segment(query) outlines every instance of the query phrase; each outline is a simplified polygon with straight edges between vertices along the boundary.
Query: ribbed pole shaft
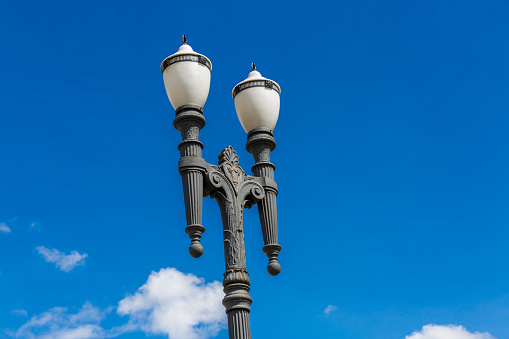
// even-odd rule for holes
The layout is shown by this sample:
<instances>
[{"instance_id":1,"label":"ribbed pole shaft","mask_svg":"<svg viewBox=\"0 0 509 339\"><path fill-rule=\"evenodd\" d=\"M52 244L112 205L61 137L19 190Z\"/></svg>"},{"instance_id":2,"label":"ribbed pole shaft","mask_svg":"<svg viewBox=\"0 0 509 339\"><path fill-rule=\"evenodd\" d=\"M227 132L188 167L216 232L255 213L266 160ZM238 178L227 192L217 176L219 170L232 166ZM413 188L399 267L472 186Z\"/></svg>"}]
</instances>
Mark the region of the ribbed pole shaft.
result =
<instances>
[{"instance_id":1,"label":"ribbed pole shaft","mask_svg":"<svg viewBox=\"0 0 509 339\"><path fill-rule=\"evenodd\" d=\"M228 312L228 321L229 339L251 339L250 327L249 314L246 310L242 309L235 309Z\"/></svg>"}]
</instances>

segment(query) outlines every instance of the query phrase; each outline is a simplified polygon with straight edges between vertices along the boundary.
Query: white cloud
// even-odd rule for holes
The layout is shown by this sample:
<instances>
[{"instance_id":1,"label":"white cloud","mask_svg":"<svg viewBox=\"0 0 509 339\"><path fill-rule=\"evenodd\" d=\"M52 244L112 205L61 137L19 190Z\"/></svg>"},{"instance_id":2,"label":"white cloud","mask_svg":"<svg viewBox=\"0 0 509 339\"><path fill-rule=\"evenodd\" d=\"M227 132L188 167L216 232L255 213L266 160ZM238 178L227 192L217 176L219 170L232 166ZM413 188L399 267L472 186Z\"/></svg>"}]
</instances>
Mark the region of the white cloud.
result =
<instances>
[{"instance_id":1,"label":"white cloud","mask_svg":"<svg viewBox=\"0 0 509 339\"><path fill-rule=\"evenodd\" d=\"M106 314L98 308L87 302L82 307L77 313L67 313L68 309L63 307L57 307L53 308L48 311L32 317L29 321L20 327L12 336L16 338L37 339L82 339L103 338L107 337L100 325Z\"/></svg>"},{"instance_id":2,"label":"white cloud","mask_svg":"<svg viewBox=\"0 0 509 339\"><path fill-rule=\"evenodd\" d=\"M337 308L339 307L332 305L328 305L325 309L324 311L325 315L328 315L333 312L339 309Z\"/></svg>"},{"instance_id":3,"label":"white cloud","mask_svg":"<svg viewBox=\"0 0 509 339\"><path fill-rule=\"evenodd\" d=\"M89 255L85 253L81 254L76 251L72 251L71 253L66 255L64 252L61 252L56 249L49 249L43 246L39 246L34 249L47 261L51 263L55 263L57 267L61 270L65 272L69 272L75 267L80 265L84 265L84 259Z\"/></svg>"},{"instance_id":4,"label":"white cloud","mask_svg":"<svg viewBox=\"0 0 509 339\"><path fill-rule=\"evenodd\" d=\"M28 315L27 311L22 309L14 309L16 310L12 310L11 313L12 314L25 317Z\"/></svg>"},{"instance_id":5,"label":"white cloud","mask_svg":"<svg viewBox=\"0 0 509 339\"><path fill-rule=\"evenodd\" d=\"M412 333L412 334L405 337L405 339L496 339L491 334L487 333L482 333L478 332L472 333L468 331L462 326L448 325L444 326L440 325L429 324L422 327L421 331Z\"/></svg>"},{"instance_id":6,"label":"white cloud","mask_svg":"<svg viewBox=\"0 0 509 339\"><path fill-rule=\"evenodd\" d=\"M31 221L33 222L29 223L29 230L31 231L35 231L39 232L41 231L41 227L39 222L37 221Z\"/></svg>"},{"instance_id":7,"label":"white cloud","mask_svg":"<svg viewBox=\"0 0 509 339\"><path fill-rule=\"evenodd\" d=\"M216 281L205 285L204 280L191 274L185 274L173 268L168 268L151 273L146 283L133 295L127 297L120 301L117 313L121 315L128 315L131 330L141 330L149 334L167 334L169 339L190 339L207 338L215 336L220 330L226 326L226 316L221 301L224 295L221 284Z\"/></svg>"},{"instance_id":8,"label":"white cloud","mask_svg":"<svg viewBox=\"0 0 509 339\"><path fill-rule=\"evenodd\" d=\"M147 335L154 334L160 334L167 335L169 339L204 339L216 336L221 329L226 327L226 316L221 301L224 295L221 284L216 281L205 285L204 280L191 274L185 274L173 268L167 268L150 274L146 283L133 294L121 300L117 309L117 313L129 317L124 325L106 329L101 326L101 321L115 308L111 307L101 310L87 301L77 313L70 313L66 307L56 307L33 317L29 320L16 331L9 331L5 332L10 338L37 339L82 339L113 338L127 332L144 331ZM22 314L25 310L14 310Z\"/></svg>"},{"instance_id":9,"label":"white cloud","mask_svg":"<svg viewBox=\"0 0 509 339\"><path fill-rule=\"evenodd\" d=\"M0 222L0 232L5 233L11 233L11 229L7 226L5 222Z\"/></svg>"}]
</instances>

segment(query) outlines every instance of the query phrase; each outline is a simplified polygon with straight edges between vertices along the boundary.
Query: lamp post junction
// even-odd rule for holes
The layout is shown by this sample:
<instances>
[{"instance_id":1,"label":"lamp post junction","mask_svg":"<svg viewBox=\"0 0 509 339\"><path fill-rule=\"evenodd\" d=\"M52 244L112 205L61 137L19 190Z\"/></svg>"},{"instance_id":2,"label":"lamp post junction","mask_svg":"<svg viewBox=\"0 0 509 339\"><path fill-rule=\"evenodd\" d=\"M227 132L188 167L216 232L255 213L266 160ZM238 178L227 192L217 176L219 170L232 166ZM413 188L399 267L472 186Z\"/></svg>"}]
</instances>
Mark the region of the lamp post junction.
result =
<instances>
[{"instance_id":1,"label":"lamp post junction","mask_svg":"<svg viewBox=\"0 0 509 339\"><path fill-rule=\"evenodd\" d=\"M228 318L229 339L251 339L249 316L252 299L249 295L250 281L246 266L245 247L243 229L243 208L249 208L256 204L258 208L264 242L263 250L269 259L267 270L272 276L279 274L281 267L277 260L281 247L278 243L276 196L278 192L274 176L275 167L270 161L270 155L276 145L272 132L278 119L281 89L278 84L261 76L253 62L248 78L235 86L232 93L238 117L247 134L246 150L253 155L255 163L252 169L253 175L247 175L239 165L238 155L230 145L220 152L218 165L209 164L202 157L203 144L199 140L199 132L205 125L205 118L202 109L208 96L212 64L208 58L193 51L184 34L183 43L177 52L163 60L161 70L168 98L175 110L174 126L181 134L182 141L179 145L180 157L178 168L182 177L187 226L185 230L191 240L189 251L193 257L198 258L204 253L200 240L205 229L202 223L202 198L209 196L216 200L221 212L223 228L225 267L223 283L225 295L223 302Z\"/></svg>"}]
</instances>

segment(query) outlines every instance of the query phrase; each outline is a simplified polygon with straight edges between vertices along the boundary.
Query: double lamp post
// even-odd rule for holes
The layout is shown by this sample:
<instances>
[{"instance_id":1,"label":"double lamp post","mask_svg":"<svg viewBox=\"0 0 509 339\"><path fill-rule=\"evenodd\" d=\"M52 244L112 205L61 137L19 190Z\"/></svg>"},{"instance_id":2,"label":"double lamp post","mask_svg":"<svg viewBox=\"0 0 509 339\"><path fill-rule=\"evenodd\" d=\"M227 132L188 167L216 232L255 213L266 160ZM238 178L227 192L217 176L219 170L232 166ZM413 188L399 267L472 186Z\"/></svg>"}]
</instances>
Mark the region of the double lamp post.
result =
<instances>
[{"instance_id":1,"label":"double lamp post","mask_svg":"<svg viewBox=\"0 0 509 339\"><path fill-rule=\"evenodd\" d=\"M205 229L202 224L202 198L208 196L216 200L221 211L224 242L225 268L223 283L225 295L223 302L228 318L229 339L251 339L249 315L252 298L248 295L250 282L246 266L245 247L243 229L243 210L257 203L264 241L263 249L269 260L267 270L272 276L279 274L281 267L277 260L281 247L278 242L276 198L277 194L277 186L274 177L275 166L270 162L270 155L276 145L272 132L276 124L279 113L280 101L280 88L278 84L261 76L253 64L247 79L233 87L232 95L239 120L247 134L246 150L254 156L255 164L252 168L253 176L246 174L239 165L238 156L230 145L220 152L218 166L207 163L202 157L203 144L199 140L199 132L205 125L203 110L209 91L212 65L208 58L196 52L188 45L184 35L182 44L176 53L164 59L161 65L165 88L169 99L175 111L174 127L181 132L182 141L178 147L181 157L178 164L179 171L182 177L187 225L185 229L191 240L189 251L194 258L202 256L203 250L200 239Z\"/></svg>"}]
</instances>

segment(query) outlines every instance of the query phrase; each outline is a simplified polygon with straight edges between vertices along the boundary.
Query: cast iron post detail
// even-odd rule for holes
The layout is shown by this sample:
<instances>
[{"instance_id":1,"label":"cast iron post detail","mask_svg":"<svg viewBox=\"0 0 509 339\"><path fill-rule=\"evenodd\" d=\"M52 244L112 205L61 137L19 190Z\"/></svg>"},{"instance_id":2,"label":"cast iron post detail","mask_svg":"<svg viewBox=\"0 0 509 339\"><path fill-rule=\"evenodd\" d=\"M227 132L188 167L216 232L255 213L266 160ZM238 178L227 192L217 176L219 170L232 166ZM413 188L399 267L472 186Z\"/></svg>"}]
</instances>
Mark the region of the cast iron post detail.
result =
<instances>
[{"instance_id":1,"label":"cast iron post detail","mask_svg":"<svg viewBox=\"0 0 509 339\"><path fill-rule=\"evenodd\" d=\"M259 212L265 246L263 250L269 258L268 271L271 275L277 275L281 268L276 259L281 248L278 244L276 205L277 186L274 180L274 166L270 161L270 152L274 149L276 144L269 129L255 129L249 133L246 148L255 157L255 164L252 169L254 176L247 175L240 166L236 152L229 146L220 153L218 166L207 163L201 156L203 145L198 139L200 130L204 127L205 121L201 108L193 105L187 105L177 108L174 127L181 132L182 142L178 145L181 156L179 163L179 171L182 176L187 223L186 232L192 240L188 251L194 257L199 257L204 252L200 240L205 229L202 224L202 198L208 196L216 200L221 212L223 228L225 267L223 283L225 295L223 302L228 318L229 339L251 339L249 317L252 299L249 295L250 281L246 266L245 246L243 228L243 210L257 204Z\"/></svg>"},{"instance_id":2,"label":"cast iron post detail","mask_svg":"<svg viewBox=\"0 0 509 339\"><path fill-rule=\"evenodd\" d=\"M249 132L247 137L246 150L252 154L256 163L252 168L253 176L264 178L266 185L264 186L265 196L258 205L259 216L262 224L262 229L265 246L263 250L269 258L269 262L267 269L270 274L275 276L280 273L281 267L277 260L278 255L281 247L278 243L277 210L276 202L277 190L277 186L274 180L275 165L270 162L270 154L276 148L276 143L270 130L265 128L258 128Z\"/></svg>"},{"instance_id":3,"label":"cast iron post detail","mask_svg":"<svg viewBox=\"0 0 509 339\"><path fill-rule=\"evenodd\" d=\"M175 128L181 132L182 141L178 146L181 156L179 163L179 171L182 177L187 225L185 230L191 239L191 244L189 248L190 254L197 259L203 252L203 248L200 243L200 239L205 229L202 224L203 176L205 172L206 165L201 156L203 145L198 139L200 130L205 126L205 119L201 108L194 105L186 105L179 107L176 111L176 117L173 124Z\"/></svg>"}]
</instances>

